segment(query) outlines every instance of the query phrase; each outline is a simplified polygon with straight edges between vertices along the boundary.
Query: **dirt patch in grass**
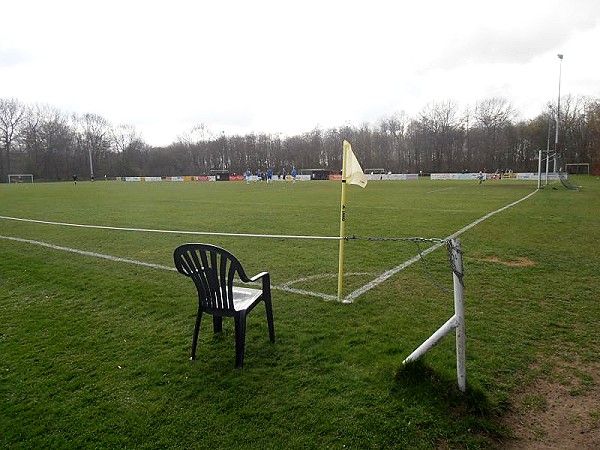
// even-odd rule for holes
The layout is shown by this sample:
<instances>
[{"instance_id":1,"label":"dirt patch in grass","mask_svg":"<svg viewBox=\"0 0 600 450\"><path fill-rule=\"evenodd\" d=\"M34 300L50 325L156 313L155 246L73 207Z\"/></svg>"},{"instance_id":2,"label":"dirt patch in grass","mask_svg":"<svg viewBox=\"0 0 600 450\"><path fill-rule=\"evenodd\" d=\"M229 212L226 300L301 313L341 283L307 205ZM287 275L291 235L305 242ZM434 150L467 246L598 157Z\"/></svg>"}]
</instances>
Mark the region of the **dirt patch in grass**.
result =
<instances>
[{"instance_id":1,"label":"dirt patch in grass","mask_svg":"<svg viewBox=\"0 0 600 450\"><path fill-rule=\"evenodd\" d=\"M525 258L518 258L514 260L510 261L504 261L496 257L489 257L481 259L481 261L497 263L507 266L512 267L523 267L535 265L535 262L529 259Z\"/></svg>"},{"instance_id":2,"label":"dirt patch in grass","mask_svg":"<svg viewBox=\"0 0 600 450\"><path fill-rule=\"evenodd\" d=\"M514 437L501 443L498 447L504 450L593 449L600 449L600 364L591 364L563 365L553 368L547 376L537 379L515 397L512 410L505 418L504 424L512 431Z\"/></svg>"}]
</instances>

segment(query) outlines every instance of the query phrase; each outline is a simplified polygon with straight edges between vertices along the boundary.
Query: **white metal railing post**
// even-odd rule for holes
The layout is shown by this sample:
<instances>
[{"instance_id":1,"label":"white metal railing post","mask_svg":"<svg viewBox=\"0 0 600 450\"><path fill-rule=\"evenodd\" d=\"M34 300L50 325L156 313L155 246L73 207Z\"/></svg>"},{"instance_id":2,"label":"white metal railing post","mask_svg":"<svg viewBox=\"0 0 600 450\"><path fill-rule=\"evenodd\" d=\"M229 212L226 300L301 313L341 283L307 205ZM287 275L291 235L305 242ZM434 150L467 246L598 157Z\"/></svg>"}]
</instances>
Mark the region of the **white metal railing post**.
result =
<instances>
[{"instance_id":1,"label":"white metal railing post","mask_svg":"<svg viewBox=\"0 0 600 450\"><path fill-rule=\"evenodd\" d=\"M449 242L450 245L449 252L451 267L453 275L454 293L454 304L455 314L443 325L406 358L404 359L403 364L407 364L420 358L443 338L454 329L456 336L457 379L459 391L466 392L466 340L464 310L463 297L463 276L462 253L459 239L451 239Z\"/></svg>"},{"instance_id":2,"label":"white metal railing post","mask_svg":"<svg viewBox=\"0 0 600 450\"><path fill-rule=\"evenodd\" d=\"M403 365L409 362L418 360L420 358L432 348L444 337L456 328L456 316L453 316L433 334L426 340L403 361Z\"/></svg>"},{"instance_id":3,"label":"white metal railing post","mask_svg":"<svg viewBox=\"0 0 600 450\"><path fill-rule=\"evenodd\" d=\"M539 150L538 170L538 176L537 189L540 189L541 187L541 177L542 159L542 150Z\"/></svg>"},{"instance_id":4,"label":"white metal railing post","mask_svg":"<svg viewBox=\"0 0 600 450\"><path fill-rule=\"evenodd\" d=\"M458 387L463 393L466 389L466 340L464 312L463 293L463 283L462 278L463 274L462 255L459 239L454 239L450 241L451 243L451 251L454 291L454 299L456 330L456 345L457 373Z\"/></svg>"},{"instance_id":5,"label":"white metal railing post","mask_svg":"<svg viewBox=\"0 0 600 450\"><path fill-rule=\"evenodd\" d=\"M544 186L547 186L548 184L549 167L550 153L547 153L545 163L546 161L545 176L545 182Z\"/></svg>"}]
</instances>

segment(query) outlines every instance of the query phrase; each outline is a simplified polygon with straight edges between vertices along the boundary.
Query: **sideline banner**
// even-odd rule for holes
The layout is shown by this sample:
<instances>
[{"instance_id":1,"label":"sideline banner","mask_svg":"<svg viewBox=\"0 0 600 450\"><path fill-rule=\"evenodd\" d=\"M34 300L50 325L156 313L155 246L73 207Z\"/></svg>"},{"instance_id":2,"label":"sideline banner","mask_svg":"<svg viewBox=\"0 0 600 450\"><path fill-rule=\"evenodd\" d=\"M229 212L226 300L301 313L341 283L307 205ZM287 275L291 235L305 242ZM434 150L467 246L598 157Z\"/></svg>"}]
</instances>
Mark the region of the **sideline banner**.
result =
<instances>
[{"instance_id":1,"label":"sideline banner","mask_svg":"<svg viewBox=\"0 0 600 450\"><path fill-rule=\"evenodd\" d=\"M368 181L375 180L395 180L393 181L400 180L418 180L419 176L418 174L395 174L390 173L386 174L366 174Z\"/></svg>"},{"instance_id":2,"label":"sideline banner","mask_svg":"<svg viewBox=\"0 0 600 450\"><path fill-rule=\"evenodd\" d=\"M478 173L432 173L430 177L432 181L433 180L476 180Z\"/></svg>"}]
</instances>

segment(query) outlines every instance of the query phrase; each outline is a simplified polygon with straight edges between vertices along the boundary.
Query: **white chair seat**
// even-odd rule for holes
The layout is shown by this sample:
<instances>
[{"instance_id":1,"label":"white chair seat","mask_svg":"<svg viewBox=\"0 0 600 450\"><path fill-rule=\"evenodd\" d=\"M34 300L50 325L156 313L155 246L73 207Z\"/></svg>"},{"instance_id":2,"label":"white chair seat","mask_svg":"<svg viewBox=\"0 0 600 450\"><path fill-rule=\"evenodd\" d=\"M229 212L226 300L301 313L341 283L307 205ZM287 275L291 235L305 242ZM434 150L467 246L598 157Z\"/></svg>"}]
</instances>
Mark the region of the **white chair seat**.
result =
<instances>
[{"instance_id":1,"label":"white chair seat","mask_svg":"<svg viewBox=\"0 0 600 450\"><path fill-rule=\"evenodd\" d=\"M233 286L233 293L234 307L236 311L241 311L246 309L254 302L259 298L262 293L262 290L250 288L241 287Z\"/></svg>"}]
</instances>

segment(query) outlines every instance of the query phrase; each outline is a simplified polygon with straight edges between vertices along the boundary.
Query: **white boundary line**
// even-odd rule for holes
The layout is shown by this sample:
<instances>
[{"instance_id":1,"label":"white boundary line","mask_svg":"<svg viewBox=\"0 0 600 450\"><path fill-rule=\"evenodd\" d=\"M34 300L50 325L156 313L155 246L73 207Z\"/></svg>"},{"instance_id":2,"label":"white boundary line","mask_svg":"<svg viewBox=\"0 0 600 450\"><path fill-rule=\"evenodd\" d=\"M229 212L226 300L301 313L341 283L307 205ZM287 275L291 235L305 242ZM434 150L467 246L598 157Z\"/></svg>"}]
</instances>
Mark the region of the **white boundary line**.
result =
<instances>
[{"instance_id":1,"label":"white boundary line","mask_svg":"<svg viewBox=\"0 0 600 450\"><path fill-rule=\"evenodd\" d=\"M0 235L0 239L8 240L36 245L48 248L55 250L64 251L81 255L94 257L108 260L118 262L128 263L161 270L177 271L177 268L162 265L108 255L95 252L86 251L52 244L41 241L20 238L8 236ZM320 293L289 287L287 283L281 286L272 285L271 288L297 294L318 297L328 301L333 300L337 300L337 296L328 294Z\"/></svg>"},{"instance_id":2,"label":"white boundary line","mask_svg":"<svg viewBox=\"0 0 600 450\"><path fill-rule=\"evenodd\" d=\"M152 268L167 270L176 271L176 268L150 263L124 258L93 252L86 251L47 243L45 242L8 236L0 235L0 238L8 240L26 243L37 245L48 248L82 255L105 259L117 262L122 262L139 265Z\"/></svg>"},{"instance_id":3,"label":"white boundary line","mask_svg":"<svg viewBox=\"0 0 600 450\"><path fill-rule=\"evenodd\" d=\"M447 237L443 241L432 246L423 251L420 255L415 256L401 264L385 272L370 282L358 289L352 292L342 299L342 303L351 303L358 297L366 292L382 283L398 272L404 269L420 259L421 255L425 256L445 244L447 240L454 239L470 229L496 214L516 205L529 198L537 192L537 189L526 196L503 207L489 213Z\"/></svg>"},{"instance_id":4,"label":"white boundary line","mask_svg":"<svg viewBox=\"0 0 600 450\"><path fill-rule=\"evenodd\" d=\"M455 238L496 214L512 207L529 198L537 192L536 190L526 196L501 208L487 214L452 234L440 242L428 248L399 265L383 273L367 284L352 292L342 299L342 303L350 303L363 294L379 285L400 271L411 265L419 259L445 245L446 241ZM288 236L284 235L265 235L201 232L143 229L85 225L44 221L0 216L1 219L56 225L100 229L128 231L139 231L165 233L180 234L211 235L245 237L269 237L311 239L320 239L339 240L339 237ZM92 252L51 244L40 241L0 235L0 239L4 239L37 245L52 249L105 259L117 262L123 262L162 270L177 271L172 267ZM338 296L292 288L291 284L301 280L295 280L280 286L273 285L272 288L298 294L318 297L330 301L336 300Z\"/></svg>"}]
</instances>

